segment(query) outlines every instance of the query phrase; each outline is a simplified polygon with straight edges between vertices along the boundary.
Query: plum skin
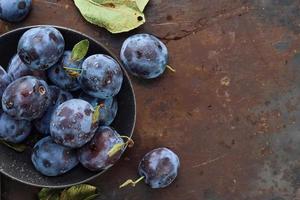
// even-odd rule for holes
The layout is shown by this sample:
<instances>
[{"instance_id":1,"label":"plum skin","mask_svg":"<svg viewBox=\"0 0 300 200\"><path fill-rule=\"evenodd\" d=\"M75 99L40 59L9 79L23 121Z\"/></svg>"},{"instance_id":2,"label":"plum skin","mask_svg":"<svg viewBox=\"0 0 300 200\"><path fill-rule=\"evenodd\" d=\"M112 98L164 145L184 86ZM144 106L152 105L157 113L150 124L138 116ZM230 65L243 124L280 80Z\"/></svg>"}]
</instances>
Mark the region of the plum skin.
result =
<instances>
[{"instance_id":1,"label":"plum skin","mask_svg":"<svg viewBox=\"0 0 300 200\"><path fill-rule=\"evenodd\" d=\"M114 120L117 114L118 108L118 103L116 98L114 97L108 98L103 100L95 97L90 96L84 93L81 93L79 97L79 98L84 100L88 102L95 108L96 106L100 106L99 125L102 126L109 126Z\"/></svg>"},{"instance_id":2,"label":"plum skin","mask_svg":"<svg viewBox=\"0 0 300 200\"><path fill-rule=\"evenodd\" d=\"M82 65L82 61L73 61L71 58L72 52L70 51L65 51L63 55L57 63L53 66L47 70L48 78L56 85L65 90L70 91L75 91L81 88L78 80L78 77L71 77L68 73L64 67L72 68L77 69L81 69Z\"/></svg>"},{"instance_id":3,"label":"plum skin","mask_svg":"<svg viewBox=\"0 0 300 200\"><path fill-rule=\"evenodd\" d=\"M11 116L17 119L22 120L26 120L30 121L37 118L41 117L47 109L50 103L49 98L50 100L48 84L44 81L36 78L32 76L24 76L12 82L5 90L2 97L2 107L5 112Z\"/></svg>"},{"instance_id":4,"label":"plum skin","mask_svg":"<svg viewBox=\"0 0 300 200\"><path fill-rule=\"evenodd\" d=\"M18 44L18 54L21 60L29 67L34 70L45 70L49 68L55 64L60 58L63 54L65 45L64 39L61 33L56 29L50 26L41 26L39 27L30 29L25 32L21 37Z\"/></svg>"},{"instance_id":5,"label":"plum skin","mask_svg":"<svg viewBox=\"0 0 300 200\"><path fill-rule=\"evenodd\" d=\"M157 148L146 154L141 161L139 165L139 174L144 177L145 177L145 182L152 188L164 188L168 186L174 181L177 176L180 165L180 162L178 157L174 152L167 148Z\"/></svg>"},{"instance_id":6,"label":"plum skin","mask_svg":"<svg viewBox=\"0 0 300 200\"><path fill-rule=\"evenodd\" d=\"M120 57L126 69L132 74L138 77L147 79L151 79L156 78L162 74L165 70L168 62L168 52L167 48L159 39L152 35L148 34L137 34L132 36L131 36L125 40L121 48Z\"/></svg>"},{"instance_id":7,"label":"plum skin","mask_svg":"<svg viewBox=\"0 0 300 200\"><path fill-rule=\"evenodd\" d=\"M36 143L33 149L32 155L31 158L33 164L37 171L38 171L44 175L49 176L57 176L65 173L71 170L72 169L79 163L77 157L76 150L60 145L55 143L50 136L49 136L42 139Z\"/></svg>"},{"instance_id":8,"label":"plum skin","mask_svg":"<svg viewBox=\"0 0 300 200\"><path fill-rule=\"evenodd\" d=\"M13 143L18 143L22 142L30 135L32 127L30 122L25 120L18 120L14 119L1 110L0 111L0 138L4 140L5 141Z\"/></svg>"},{"instance_id":9,"label":"plum skin","mask_svg":"<svg viewBox=\"0 0 300 200\"><path fill-rule=\"evenodd\" d=\"M38 119L34 120L34 122L33 122L35 127L39 132L45 136L51 135L50 134L50 124L52 115L54 111L59 105L68 100L73 98L71 94L68 92L62 90L56 86L49 86L50 94L50 104L48 108L42 117Z\"/></svg>"},{"instance_id":10,"label":"plum skin","mask_svg":"<svg viewBox=\"0 0 300 200\"><path fill-rule=\"evenodd\" d=\"M0 0L0 11L1 9L0 15L0 19L10 22L19 22L23 20L29 13L31 9L32 1L33 0Z\"/></svg>"},{"instance_id":11,"label":"plum skin","mask_svg":"<svg viewBox=\"0 0 300 200\"><path fill-rule=\"evenodd\" d=\"M93 122L93 118L94 108L87 102L83 100L79 99L72 99L63 103L56 108L51 118L50 127L50 133L55 142L62 145L73 148L78 148L82 146L91 140L95 132L98 127L98 122Z\"/></svg>"},{"instance_id":12,"label":"plum skin","mask_svg":"<svg viewBox=\"0 0 300 200\"><path fill-rule=\"evenodd\" d=\"M7 72L12 78L14 80L15 80L21 77L31 75L29 76L34 76L37 78L38 78L42 79L46 81L47 79L46 73L44 71L36 70L31 70L28 66L23 63L18 54L17 54L13 56L8 65Z\"/></svg>"},{"instance_id":13,"label":"plum skin","mask_svg":"<svg viewBox=\"0 0 300 200\"><path fill-rule=\"evenodd\" d=\"M107 126L102 126L97 130L92 140L88 143L78 150L78 158L80 162L83 166L91 171L101 171L114 164L119 160L124 150L122 150L117 153L113 156L109 157L108 153L112 148L115 144L122 143L124 143L123 139L120 136L116 131Z\"/></svg>"},{"instance_id":14,"label":"plum skin","mask_svg":"<svg viewBox=\"0 0 300 200\"><path fill-rule=\"evenodd\" d=\"M0 96L2 97L5 90L12 81L12 77L1 67L3 66L0 66Z\"/></svg>"},{"instance_id":15,"label":"plum skin","mask_svg":"<svg viewBox=\"0 0 300 200\"><path fill-rule=\"evenodd\" d=\"M117 61L115 61L112 57L102 54L95 54L85 59L82 65L82 71L79 77L79 81L82 89L86 93L94 97L104 99L112 97L118 94L121 88L123 80L123 73L121 68Z\"/></svg>"}]
</instances>

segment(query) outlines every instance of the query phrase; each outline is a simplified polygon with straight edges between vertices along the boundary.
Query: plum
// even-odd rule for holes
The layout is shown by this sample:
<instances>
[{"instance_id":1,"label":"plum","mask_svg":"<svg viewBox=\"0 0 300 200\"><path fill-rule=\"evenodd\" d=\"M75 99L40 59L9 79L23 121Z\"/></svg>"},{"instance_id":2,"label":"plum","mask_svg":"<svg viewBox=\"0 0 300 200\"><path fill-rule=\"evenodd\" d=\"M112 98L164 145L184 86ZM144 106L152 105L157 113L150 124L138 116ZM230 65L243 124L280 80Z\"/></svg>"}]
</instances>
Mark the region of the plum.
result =
<instances>
[{"instance_id":1,"label":"plum","mask_svg":"<svg viewBox=\"0 0 300 200\"><path fill-rule=\"evenodd\" d=\"M0 66L0 96L2 97L3 94L5 90L12 81L12 79L10 75Z\"/></svg>"},{"instance_id":2,"label":"plum","mask_svg":"<svg viewBox=\"0 0 300 200\"><path fill-rule=\"evenodd\" d=\"M170 185L174 181L177 176L180 165L180 162L178 157L174 152L167 148L163 147L164 148L158 148L151 151L144 156L140 162L138 169L139 173L141 177L135 181L130 179L123 183L120 188L130 185L134 186L142 180L144 179L146 184L147 184L152 188L156 189L157 188L164 188Z\"/></svg>"},{"instance_id":3,"label":"plum","mask_svg":"<svg viewBox=\"0 0 300 200\"><path fill-rule=\"evenodd\" d=\"M7 73L11 76L13 80L15 80L21 77L31 75L29 76L34 76L37 78L44 79L46 82L47 78L45 71L35 70L31 70L28 66L23 63L18 54L17 54L13 56L13 57L10 61L8 66Z\"/></svg>"},{"instance_id":4,"label":"plum","mask_svg":"<svg viewBox=\"0 0 300 200\"><path fill-rule=\"evenodd\" d=\"M123 140L118 133L114 130L107 126L102 126L96 131L95 135L91 141L80 149L78 151L78 158L81 164L86 168L92 171L99 171L104 169L116 163L116 162L120 157L123 151L123 150L120 151L110 157L109 155L109 151L117 144L124 143Z\"/></svg>"},{"instance_id":5,"label":"plum","mask_svg":"<svg viewBox=\"0 0 300 200\"><path fill-rule=\"evenodd\" d=\"M98 126L97 120L94 120L94 108L87 102L83 100L79 99L72 99L63 103L56 108L52 116L50 124L50 131L51 135L55 142L62 145L73 148L78 148L82 146L91 140Z\"/></svg>"},{"instance_id":6,"label":"plum","mask_svg":"<svg viewBox=\"0 0 300 200\"><path fill-rule=\"evenodd\" d=\"M18 120L14 119L1 110L0 111L0 139L1 139L8 142L15 143L19 143L23 141L29 136L31 131L31 127L32 127L30 122L25 120Z\"/></svg>"},{"instance_id":7,"label":"plum","mask_svg":"<svg viewBox=\"0 0 300 200\"><path fill-rule=\"evenodd\" d=\"M84 100L90 103L94 108L97 106L99 106L99 113L100 111L99 118L99 125L102 126L109 126L114 120L117 114L118 109L118 105L117 101L115 97L108 98L103 100L95 97L90 96L84 93L81 93L79 97L79 98Z\"/></svg>"},{"instance_id":8,"label":"plum","mask_svg":"<svg viewBox=\"0 0 300 200\"><path fill-rule=\"evenodd\" d=\"M34 120L34 125L37 130L45 136L50 135L50 124L52 115L54 111L59 105L68 100L73 98L71 94L68 92L62 90L56 86L49 86L50 94L50 104L47 110L43 116L41 118Z\"/></svg>"},{"instance_id":9,"label":"plum","mask_svg":"<svg viewBox=\"0 0 300 200\"><path fill-rule=\"evenodd\" d=\"M79 89L80 89L79 81L77 76L72 76L69 71L65 68L81 70L82 65L82 61L73 61L71 58L72 52L70 51L65 51L61 59L54 66L47 70L47 73L50 80L56 85L65 90L70 91L75 91Z\"/></svg>"},{"instance_id":10,"label":"plum","mask_svg":"<svg viewBox=\"0 0 300 200\"><path fill-rule=\"evenodd\" d=\"M162 188L166 187L172 183L175 179L177 177L178 171L180 164L178 156L172 151L170 149L166 148L157 148L146 154L141 161L139 165L139 174L144 177L145 177L145 182L150 185L151 188Z\"/></svg>"},{"instance_id":11,"label":"plum","mask_svg":"<svg viewBox=\"0 0 300 200\"><path fill-rule=\"evenodd\" d=\"M79 77L79 80L81 87L84 91L86 93L94 97L103 99L110 98L116 95L120 90L122 85L123 79L123 73L119 64L114 59L109 56L101 54L97 54L91 56L84 60L82 67L82 71Z\"/></svg>"},{"instance_id":12,"label":"plum","mask_svg":"<svg viewBox=\"0 0 300 200\"><path fill-rule=\"evenodd\" d=\"M2 97L2 107L5 112L11 116L17 119L22 120L22 119L30 121L41 117L47 109L50 103L50 93L48 85L45 81L38 79L32 76L24 76L12 82L5 90Z\"/></svg>"},{"instance_id":13,"label":"plum","mask_svg":"<svg viewBox=\"0 0 300 200\"><path fill-rule=\"evenodd\" d=\"M61 33L56 29L50 26L41 26L39 27L30 29L23 34L20 39L18 45L18 54L21 60L29 67L34 70L45 70L49 68L55 64L60 58L63 54L65 45L64 39Z\"/></svg>"},{"instance_id":14,"label":"plum","mask_svg":"<svg viewBox=\"0 0 300 200\"><path fill-rule=\"evenodd\" d=\"M36 143L33 149L32 155L31 158L33 164L37 171L38 171L44 175L49 176L57 176L65 173L71 170L72 169L79 163L77 157L76 150L57 144L56 144L50 136L49 136L42 139Z\"/></svg>"},{"instance_id":15,"label":"plum","mask_svg":"<svg viewBox=\"0 0 300 200\"><path fill-rule=\"evenodd\" d=\"M29 13L31 8L32 0L0 0L0 19L10 22L19 22L23 20Z\"/></svg>"},{"instance_id":16,"label":"plum","mask_svg":"<svg viewBox=\"0 0 300 200\"><path fill-rule=\"evenodd\" d=\"M168 52L167 48L159 39L154 36L147 34L138 34L131 36L125 40L121 48L120 57L127 70L132 74L139 77L147 79L152 79L157 77L161 75L165 70L167 66L168 60Z\"/></svg>"}]
</instances>

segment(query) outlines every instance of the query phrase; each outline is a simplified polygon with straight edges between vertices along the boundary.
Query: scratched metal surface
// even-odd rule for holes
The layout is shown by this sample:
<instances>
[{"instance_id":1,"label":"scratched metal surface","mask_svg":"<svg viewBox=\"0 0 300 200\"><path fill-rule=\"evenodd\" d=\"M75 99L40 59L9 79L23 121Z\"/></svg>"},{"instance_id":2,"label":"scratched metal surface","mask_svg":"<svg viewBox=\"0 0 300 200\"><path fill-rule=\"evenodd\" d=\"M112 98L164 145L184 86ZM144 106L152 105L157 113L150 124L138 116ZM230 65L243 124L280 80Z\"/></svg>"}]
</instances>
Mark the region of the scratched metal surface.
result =
<instances>
[{"instance_id":1,"label":"scratched metal surface","mask_svg":"<svg viewBox=\"0 0 300 200\"><path fill-rule=\"evenodd\" d=\"M178 72L174 74L168 72L155 81L144 81L133 79L136 93L138 110L136 131L134 137L136 144L112 170L92 182L97 185L103 195L100 199L129 200L254 200L283 200L300 199L300 51L300 2L296 0L152 0L145 12L149 19L144 26L131 33L144 32L155 34L167 43L170 53L170 63ZM71 0L33 0L34 8L28 19L22 23L13 25L0 22L0 29L2 33L20 26L39 24L54 24L74 28L92 36L104 43L117 54L122 42L129 34L112 35L102 29L86 23L79 15ZM147 151L160 146L170 147L180 155L182 165L179 177L173 185L163 190L152 190L143 184L119 191L118 186L124 179L137 177L136 170L139 160ZM2 196L4 200L13 200L36 199L37 188L26 186L4 178L2 182Z\"/></svg>"}]
</instances>

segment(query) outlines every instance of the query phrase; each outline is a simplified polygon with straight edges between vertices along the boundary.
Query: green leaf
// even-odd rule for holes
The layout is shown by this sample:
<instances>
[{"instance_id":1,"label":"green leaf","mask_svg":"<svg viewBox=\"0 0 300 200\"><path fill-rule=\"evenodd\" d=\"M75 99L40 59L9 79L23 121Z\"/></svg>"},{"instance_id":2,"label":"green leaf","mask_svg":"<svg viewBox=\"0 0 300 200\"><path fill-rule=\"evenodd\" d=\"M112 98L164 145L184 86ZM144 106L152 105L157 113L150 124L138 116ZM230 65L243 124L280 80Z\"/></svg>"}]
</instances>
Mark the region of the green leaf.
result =
<instances>
[{"instance_id":1,"label":"green leaf","mask_svg":"<svg viewBox=\"0 0 300 200\"><path fill-rule=\"evenodd\" d=\"M89 47L89 42L86 38L85 40L83 40L76 44L73 48L71 58L74 61L79 61L83 59L86 55L88 51Z\"/></svg>"},{"instance_id":2,"label":"green leaf","mask_svg":"<svg viewBox=\"0 0 300 200\"><path fill-rule=\"evenodd\" d=\"M131 0L114 0L116 1L108 0L74 0L75 4L85 19L91 23L105 28L112 33L117 33L126 32L136 28L145 23L145 17L141 10L145 5L145 1L140 0L139 2Z\"/></svg>"},{"instance_id":3,"label":"green leaf","mask_svg":"<svg viewBox=\"0 0 300 200\"><path fill-rule=\"evenodd\" d=\"M140 11L143 11L148 3L150 1L148 0L136 0L136 3Z\"/></svg>"},{"instance_id":4,"label":"green leaf","mask_svg":"<svg viewBox=\"0 0 300 200\"><path fill-rule=\"evenodd\" d=\"M16 144L4 141L5 140L0 140L0 143L5 145L10 148L18 152L20 152L20 153L25 151L27 147L25 144Z\"/></svg>"},{"instance_id":5,"label":"green leaf","mask_svg":"<svg viewBox=\"0 0 300 200\"><path fill-rule=\"evenodd\" d=\"M97 197L101 195L97 194L93 194L95 195L91 195L91 196L84 199L85 200L93 200Z\"/></svg>"},{"instance_id":6,"label":"green leaf","mask_svg":"<svg viewBox=\"0 0 300 200\"><path fill-rule=\"evenodd\" d=\"M43 188L38 194L38 196L39 200L59 200L60 192L60 190L53 189Z\"/></svg>"},{"instance_id":7,"label":"green leaf","mask_svg":"<svg viewBox=\"0 0 300 200\"><path fill-rule=\"evenodd\" d=\"M97 188L93 186L85 184L80 184L82 185L77 185L64 190L61 194L60 199L61 200L85 200L94 196L94 198L96 197L95 195L97 191Z\"/></svg>"}]
</instances>

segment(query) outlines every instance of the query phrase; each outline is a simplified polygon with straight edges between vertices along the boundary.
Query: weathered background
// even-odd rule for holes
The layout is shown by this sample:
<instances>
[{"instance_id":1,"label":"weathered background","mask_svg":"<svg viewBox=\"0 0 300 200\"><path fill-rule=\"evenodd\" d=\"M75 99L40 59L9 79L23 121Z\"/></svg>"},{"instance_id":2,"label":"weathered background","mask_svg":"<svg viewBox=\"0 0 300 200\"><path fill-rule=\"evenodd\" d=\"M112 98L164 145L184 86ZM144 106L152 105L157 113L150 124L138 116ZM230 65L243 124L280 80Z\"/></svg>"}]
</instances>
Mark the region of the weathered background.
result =
<instances>
[{"instance_id":1,"label":"weathered background","mask_svg":"<svg viewBox=\"0 0 300 200\"><path fill-rule=\"evenodd\" d=\"M296 0L151 0L146 10L147 22L144 26L128 34L112 35L105 30L86 23L80 15L71 0L33 0L33 10L29 17L21 24L0 23L0 33L22 26L40 24L52 24L64 26L84 32L107 45L117 55L123 40L132 33L147 32L156 35L167 43L170 53L170 65L177 69L177 73L166 72L162 77L153 81L143 81L133 78L138 107L137 124L134 137L137 146L127 152L122 161L107 173L92 182L98 186L104 200L285 200L300 199L300 44L300 1ZM173 185L163 190L151 190L142 183L136 187L119 190L118 185L127 178L136 178L138 161L148 151L159 146L168 146L180 155L182 165L179 177ZM37 189L4 178L2 182L2 196L4 200L26 200L36 199Z\"/></svg>"}]
</instances>

